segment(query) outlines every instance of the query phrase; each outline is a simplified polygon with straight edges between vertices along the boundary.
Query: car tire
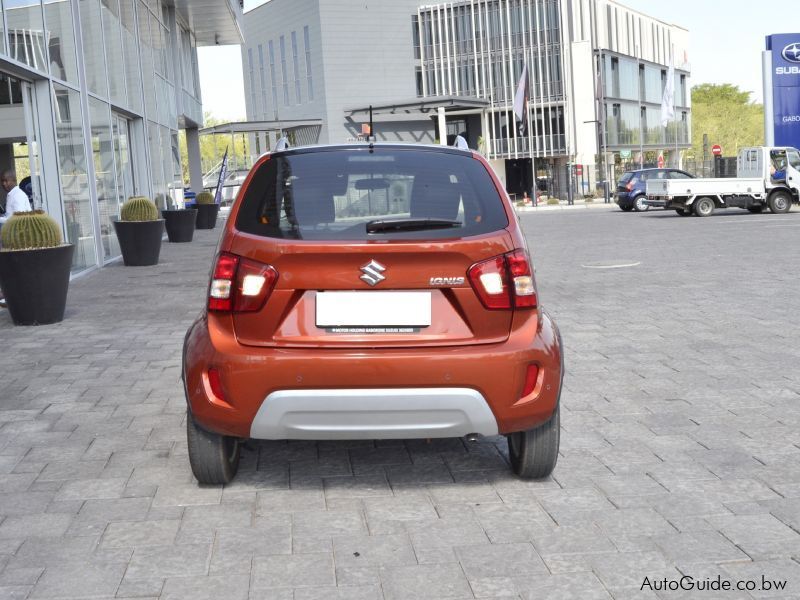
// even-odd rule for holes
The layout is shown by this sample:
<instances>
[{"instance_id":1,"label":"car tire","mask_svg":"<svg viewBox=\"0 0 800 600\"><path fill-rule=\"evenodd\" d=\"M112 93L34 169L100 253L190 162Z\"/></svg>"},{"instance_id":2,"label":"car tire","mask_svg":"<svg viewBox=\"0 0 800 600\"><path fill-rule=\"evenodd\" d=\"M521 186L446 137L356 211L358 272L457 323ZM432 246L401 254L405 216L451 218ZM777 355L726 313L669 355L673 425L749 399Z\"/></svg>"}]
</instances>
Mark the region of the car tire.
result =
<instances>
[{"instance_id":1,"label":"car tire","mask_svg":"<svg viewBox=\"0 0 800 600\"><path fill-rule=\"evenodd\" d=\"M746 209L751 213L756 214L761 214L763 211L763 206L759 205L757 206L751 206Z\"/></svg>"},{"instance_id":2,"label":"car tire","mask_svg":"<svg viewBox=\"0 0 800 600\"><path fill-rule=\"evenodd\" d=\"M791 210L792 202L792 198L787 192L779 191L771 195L768 201L769 208L773 214L783 214L787 213Z\"/></svg>"},{"instance_id":3,"label":"car tire","mask_svg":"<svg viewBox=\"0 0 800 600\"><path fill-rule=\"evenodd\" d=\"M216 485L229 483L237 473L240 459L240 451L238 439L209 432L196 425L190 413L187 413L187 435L189 460L193 474L199 483Z\"/></svg>"},{"instance_id":4,"label":"car tire","mask_svg":"<svg viewBox=\"0 0 800 600\"><path fill-rule=\"evenodd\" d=\"M712 215L715 208L715 204L713 199L708 197L702 197L694 202L694 214L699 217L707 217Z\"/></svg>"},{"instance_id":5,"label":"car tire","mask_svg":"<svg viewBox=\"0 0 800 600\"><path fill-rule=\"evenodd\" d=\"M640 195L633 199L633 207L636 212L643 212L649 210L649 206L643 203L646 198L644 195Z\"/></svg>"},{"instance_id":6,"label":"car tire","mask_svg":"<svg viewBox=\"0 0 800 600\"><path fill-rule=\"evenodd\" d=\"M627 212L629 212L633 210L633 206L629 205L619 205L619 207L622 211Z\"/></svg>"},{"instance_id":7,"label":"car tire","mask_svg":"<svg viewBox=\"0 0 800 600\"><path fill-rule=\"evenodd\" d=\"M520 477L526 479L539 479L547 477L553 472L557 461L560 442L560 410L558 406L550 419L538 427L533 429L509 434L507 438L510 462L513 472Z\"/></svg>"},{"instance_id":8,"label":"car tire","mask_svg":"<svg viewBox=\"0 0 800 600\"><path fill-rule=\"evenodd\" d=\"M678 215L683 217L687 217L692 215L692 211L687 209L682 208L678 208L674 210Z\"/></svg>"}]
</instances>

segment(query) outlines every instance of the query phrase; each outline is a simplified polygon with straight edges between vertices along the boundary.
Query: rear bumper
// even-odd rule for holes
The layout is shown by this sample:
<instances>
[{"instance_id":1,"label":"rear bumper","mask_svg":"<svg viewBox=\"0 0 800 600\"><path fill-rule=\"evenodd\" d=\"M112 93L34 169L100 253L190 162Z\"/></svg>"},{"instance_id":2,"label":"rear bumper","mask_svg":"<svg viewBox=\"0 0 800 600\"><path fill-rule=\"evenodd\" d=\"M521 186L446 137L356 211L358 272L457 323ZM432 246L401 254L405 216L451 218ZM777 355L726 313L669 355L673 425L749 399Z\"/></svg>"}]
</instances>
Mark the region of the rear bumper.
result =
<instances>
[{"instance_id":1,"label":"rear bumper","mask_svg":"<svg viewBox=\"0 0 800 600\"><path fill-rule=\"evenodd\" d=\"M498 434L497 422L482 394L467 388L383 388L357 389L289 390L273 392L264 400L251 425L250 437L256 439L301 439L314 440L347 439L393 439L461 437L473 433L489 436Z\"/></svg>"},{"instance_id":2,"label":"rear bumper","mask_svg":"<svg viewBox=\"0 0 800 600\"><path fill-rule=\"evenodd\" d=\"M242 438L271 439L359 439L452 437L475 433L490 435L530 429L548 420L559 402L563 374L561 345L557 328L545 312L516 328L504 343L457 347L373 349L273 348L240 346L224 320L200 318L189 328L184 345L183 376L188 407L197 423L207 430ZM527 371L530 364L538 365L538 379L532 392L521 398ZM218 370L222 389L220 398L212 392L207 372L211 368Z\"/></svg>"}]
</instances>

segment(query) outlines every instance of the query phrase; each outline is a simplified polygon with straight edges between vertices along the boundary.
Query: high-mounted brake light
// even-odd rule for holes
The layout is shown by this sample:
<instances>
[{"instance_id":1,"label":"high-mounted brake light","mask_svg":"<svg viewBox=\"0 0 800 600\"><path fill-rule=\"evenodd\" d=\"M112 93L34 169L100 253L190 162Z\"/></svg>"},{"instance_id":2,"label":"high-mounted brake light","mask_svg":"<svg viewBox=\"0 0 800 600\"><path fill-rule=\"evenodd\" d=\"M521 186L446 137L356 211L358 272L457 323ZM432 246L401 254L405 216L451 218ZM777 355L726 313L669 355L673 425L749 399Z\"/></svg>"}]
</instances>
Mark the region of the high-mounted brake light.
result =
<instances>
[{"instance_id":1,"label":"high-mounted brake light","mask_svg":"<svg viewBox=\"0 0 800 600\"><path fill-rule=\"evenodd\" d=\"M529 259L526 250L519 249L512 252L477 263L468 270L468 278L473 288L484 306L491 310L498 310L516 308L535 308L537 304L537 296Z\"/></svg>"},{"instance_id":2,"label":"high-mounted brake light","mask_svg":"<svg viewBox=\"0 0 800 600\"><path fill-rule=\"evenodd\" d=\"M278 278L278 273L272 266L228 253L221 253L217 258L209 289L208 307L209 311L226 312L253 312L261 309L269 296Z\"/></svg>"}]
</instances>

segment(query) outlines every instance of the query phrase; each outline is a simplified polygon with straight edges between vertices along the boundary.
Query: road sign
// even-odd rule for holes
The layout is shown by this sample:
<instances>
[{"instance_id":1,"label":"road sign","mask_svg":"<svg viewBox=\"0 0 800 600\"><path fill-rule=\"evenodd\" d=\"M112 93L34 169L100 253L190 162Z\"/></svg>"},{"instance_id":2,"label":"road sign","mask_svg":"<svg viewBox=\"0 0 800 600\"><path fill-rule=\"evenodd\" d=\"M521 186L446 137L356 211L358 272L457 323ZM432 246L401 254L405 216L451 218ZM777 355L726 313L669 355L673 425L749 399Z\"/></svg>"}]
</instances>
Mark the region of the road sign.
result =
<instances>
[{"instance_id":1,"label":"road sign","mask_svg":"<svg viewBox=\"0 0 800 600\"><path fill-rule=\"evenodd\" d=\"M714 156L721 156L722 154L722 148L720 145L716 144L712 146L711 151Z\"/></svg>"},{"instance_id":2,"label":"road sign","mask_svg":"<svg viewBox=\"0 0 800 600\"><path fill-rule=\"evenodd\" d=\"M620 158L625 159L630 159L632 154L631 150L620 150Z\"/></svg>"},{"instance_id":3,"label":"road sign","mask_svg":"<svg viewBox=\"0 0 800 600\"><path fill-rule=\"evenodd\" d=\"M579 164L578 163L575 167L576 176L580 177L581 176L583 175L583 165Z\"/></svg>"},{"instance_id":4,"label":"road sign","mask_svg":"<svg viewBox=\"0 0 800 600\"><path fill-rule=\"evenodd\" d=\"M662 154L659 154L657 161L658 166L659 168L663 168L664 166L664 158Z\"/></svg>"}]
</instances>

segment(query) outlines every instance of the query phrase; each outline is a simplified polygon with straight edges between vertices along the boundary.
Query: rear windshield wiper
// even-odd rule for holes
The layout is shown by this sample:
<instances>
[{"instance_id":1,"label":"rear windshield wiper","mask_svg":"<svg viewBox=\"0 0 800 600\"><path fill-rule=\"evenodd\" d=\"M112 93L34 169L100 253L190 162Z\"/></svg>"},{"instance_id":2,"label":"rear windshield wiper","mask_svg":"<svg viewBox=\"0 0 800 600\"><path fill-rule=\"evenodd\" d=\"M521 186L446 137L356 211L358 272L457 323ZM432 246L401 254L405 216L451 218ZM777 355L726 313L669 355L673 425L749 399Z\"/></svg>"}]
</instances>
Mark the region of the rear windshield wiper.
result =
<instances>
[{"instance_id":1,"label":"rear windshield wiper","mask_svg":"<svg viewBox=\"0 0 800 600\"><path fill-rule=\"evenodd\" d=\"M415 231L433 229L453 228L462 226L462 222L453 220L430 218L406 218L402 219L373 220L366 223L366 229L367 233L378 233L394 231Z\"/></svg>"}]
</instances>

